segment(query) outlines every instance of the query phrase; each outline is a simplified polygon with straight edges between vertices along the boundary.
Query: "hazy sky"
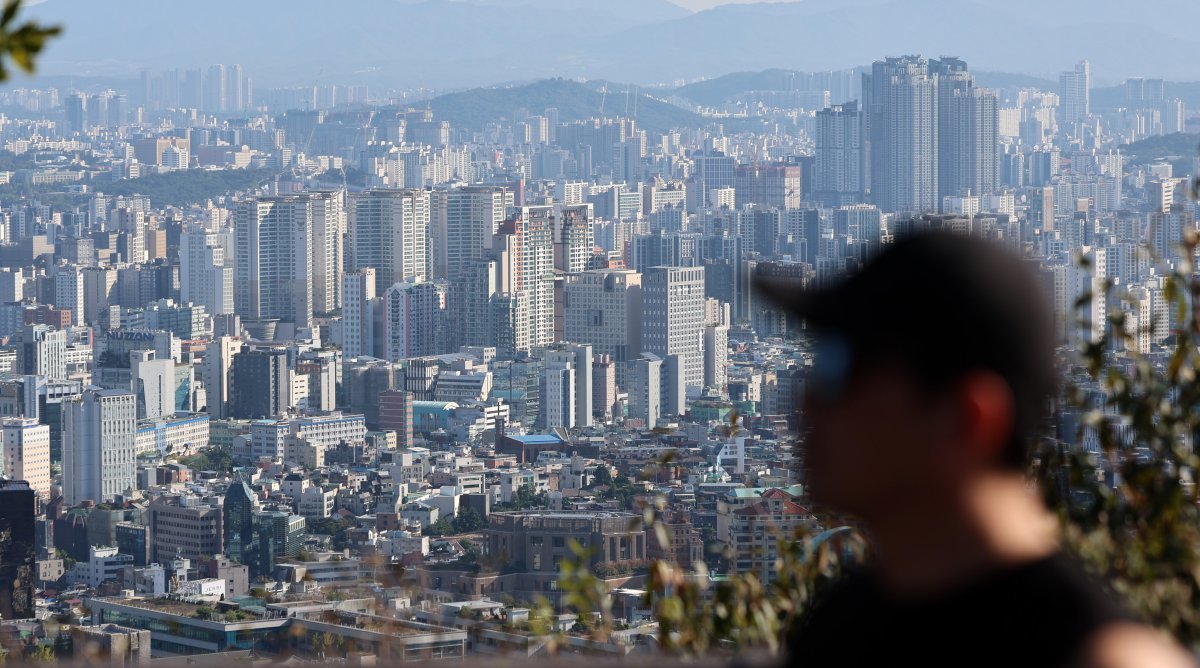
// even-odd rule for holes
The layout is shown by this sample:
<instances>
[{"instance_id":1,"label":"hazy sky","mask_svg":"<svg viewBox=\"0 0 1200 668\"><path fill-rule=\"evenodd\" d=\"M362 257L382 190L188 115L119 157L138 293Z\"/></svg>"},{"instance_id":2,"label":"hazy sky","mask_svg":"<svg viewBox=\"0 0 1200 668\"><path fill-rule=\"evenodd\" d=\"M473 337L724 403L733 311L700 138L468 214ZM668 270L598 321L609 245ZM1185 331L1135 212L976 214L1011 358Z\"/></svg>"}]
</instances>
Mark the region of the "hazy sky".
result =
<instances>
[{"instance_id":1,"label":"hazy sky","mask_svg":"<svg viewBox=\"0 0 1200 668\"><path fill-rule=\"evenodd\" d=\"M694 11L698 11L725 4L742 4L756 2L769 2L792 1L790 0L669 0L675 4Z\"/></svg>"}]
</instances>

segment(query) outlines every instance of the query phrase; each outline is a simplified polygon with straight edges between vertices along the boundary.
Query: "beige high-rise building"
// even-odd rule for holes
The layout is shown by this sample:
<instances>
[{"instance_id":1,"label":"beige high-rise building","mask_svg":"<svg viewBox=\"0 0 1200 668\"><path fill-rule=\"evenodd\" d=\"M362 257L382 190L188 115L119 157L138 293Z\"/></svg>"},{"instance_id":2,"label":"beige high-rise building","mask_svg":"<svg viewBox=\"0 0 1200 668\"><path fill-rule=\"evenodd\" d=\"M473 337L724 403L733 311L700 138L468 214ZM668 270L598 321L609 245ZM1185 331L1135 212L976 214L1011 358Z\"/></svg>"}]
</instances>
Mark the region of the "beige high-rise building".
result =
<instances>
[{"instance_id":1,"label":"beige high-rise building","mask_svg":"<svg viewBox=\"0 0 1200 668\"><path fill-rule=\"evenodd\" d=\"M50 495L51 480L50 430L48 425L41 424L34 418L5 418L0 424L3 435L3 475L9 479L26 481L39 496L46 498Z\"/></svg>"}]
</instances>

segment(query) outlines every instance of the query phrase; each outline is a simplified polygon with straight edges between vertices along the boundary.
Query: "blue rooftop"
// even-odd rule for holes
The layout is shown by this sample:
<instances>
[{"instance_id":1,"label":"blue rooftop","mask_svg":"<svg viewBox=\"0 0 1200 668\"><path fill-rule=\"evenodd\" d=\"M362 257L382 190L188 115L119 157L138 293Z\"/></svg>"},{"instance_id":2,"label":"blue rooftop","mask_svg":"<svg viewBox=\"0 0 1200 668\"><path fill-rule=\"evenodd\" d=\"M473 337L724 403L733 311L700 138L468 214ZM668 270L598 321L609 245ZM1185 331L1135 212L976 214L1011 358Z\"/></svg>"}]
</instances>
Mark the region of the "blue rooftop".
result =
<instances>
[{"instance_id":1,"label":"blue rooftop","mask_svg":"<svg viewBox=\"0 0 1200 668\"><path fill-rule=\"evenodd\" d=\"M552 434L532 434L534 435L512 436L507 437L526 445L540 445L559 444L564 442L561 438Z\"/></svg>"}]
</instances>

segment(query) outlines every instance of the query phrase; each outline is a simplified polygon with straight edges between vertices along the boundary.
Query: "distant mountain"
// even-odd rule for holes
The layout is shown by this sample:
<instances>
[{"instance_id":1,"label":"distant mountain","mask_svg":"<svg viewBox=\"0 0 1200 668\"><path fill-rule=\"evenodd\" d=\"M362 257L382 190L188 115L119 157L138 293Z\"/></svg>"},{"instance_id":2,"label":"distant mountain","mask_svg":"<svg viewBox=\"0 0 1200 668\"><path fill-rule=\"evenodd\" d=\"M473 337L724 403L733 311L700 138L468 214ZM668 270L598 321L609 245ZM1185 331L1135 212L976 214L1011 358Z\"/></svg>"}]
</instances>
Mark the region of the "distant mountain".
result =
<instances>
[{"instance_id":1,"label":"distant mountain","mask_svg":"<svg viewBox=\"0 0 1200 668\"><path fill-rule=\"evenodd\" d=\"M1029 75L1000 72L973 70L974 75L979 86L992 89L1001 90L1025 88L1033 88L1050 91L1057 90L1059 84L1057 80Z\"/></svg>"},{"instance_id":2,"label":"distant mountain","mask_svg":"<svg viewBox=\"0 0 1200 668\"><path fill-rule=\"evenodd\" d=\"M721 104L740 94L750 91L784 91L796 89L798 80L807 77L808 73L782 69L770 69L757 72L738 72L685 85L674 90L674 94L701 105L712 106ZM974 71L979 86L996 89L1029 88L1039 88L1043 90L1055 90L1058 84L1054 81L1023 74L981 71ZM857 95L858 85L855 77L852 95ZM854 68L859 71L865 68Z\"/></svg>"},{"instance_id":3,"label":"distant mountain","mask_svg":"<svg viewBox=\"0 0 1200 668\"><path fill-rule=\"evenodd\" d=\"M662 133L677 127L700 127L713 122L694 113L635 92L629 93L625 86L618 90L611 87L606 95L589 85L562 79L551 79L520 86L475 89L443 95L430 100L428 104L438 119L448 120L456 127L480 129L488 122L511 117L517 109L524 109L533 114L541 114L548 107L558 108L560 122L570 122L600 116L602 106L607 117L628 116L636 118L639 125L650 133ZM725 126L742 127L755 121L736 121Z\"/></svg>"},{"instance_id":4,"label":"distant mountain","mask_svg":"<svg viewBox=\"0 0 1200 668\"><path fill-rule=\"evenodd\" d=\"M720 105L736 95L750 91L786 91L795 87L793 83L795 76L802 74L794 70L770 69L757 72L737 72L685 85L675 90L675 94L701 105L711 106Z\"/></svg>"},{"instance_id":5,"label":"distant mountain","mask_svg":"<svg viewBox=\"0 0 1200 668\"><path fill-rule=\"evenodd\" d=\"M1028 0L889 0L841 3L825 0L818 2L728 5L665 23L632 28L611 37L593 51L593 66L615 79L645 79L651 71L669 69L672 77L694 78L722 71L755 71L770 67L815 71L842 69L864 64L884 56L918 53L928 56L957 55L979 70L1018 72L1053 78L1081 58L1091 59L1096 80L1118 81L1126 77L1152 74L1166 78L1192 79L1200 41L1181 26L1195 26L1200 19L1200 3L1164 0L1174 14L1146 11L1129 11L1113 0L1057 0L1051 2Z\"/></svg>"},{"instance_id":6,"label":"distant mountain","mask_svg":"<svg viewBox=\"0 0 1200 668\"><path fill-rule=\"evenodd\" d=\"M203 3L156 0L46 0L27 9L32 16L65 25L66 33L48 47L41 70L49 74L88 74L133 78L141 68L200 67L215 62L242 63L260 86L324 83L364 83L375 86L456 88L535 78L609 79L646 84L693 80L728 72L759 72L771 68L811 71L839 70L864 65L883 56L918 53L928 56L958 55L979 71L1019 72L1052 80L1079 59L1089 59L1098 85L1111 85L1133 75L1192 81L1200 48L1200 4L1194 0L1156 0L1152 3L1105 0L808 0L793 2L727 5L692 14L664 0L344 0L207 0Z\"/></svg>"}]
</instances>

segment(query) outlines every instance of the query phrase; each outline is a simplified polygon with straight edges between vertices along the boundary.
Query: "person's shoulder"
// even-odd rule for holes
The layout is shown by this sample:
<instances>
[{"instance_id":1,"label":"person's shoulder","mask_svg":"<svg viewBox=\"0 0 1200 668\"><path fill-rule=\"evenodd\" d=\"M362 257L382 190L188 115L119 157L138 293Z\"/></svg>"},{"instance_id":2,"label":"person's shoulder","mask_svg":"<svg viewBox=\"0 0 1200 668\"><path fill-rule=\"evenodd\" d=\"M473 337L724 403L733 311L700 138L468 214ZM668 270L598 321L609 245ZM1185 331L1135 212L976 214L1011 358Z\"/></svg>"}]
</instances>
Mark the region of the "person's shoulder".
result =
<instances>
[{"instance_id":1,"label":"person's shoulder","mask_svg":"<svg viewBox=\"0 0 1200 668\"><path fill-rule=\"evenodd\" d=\"M1133 622L1114 622L1101 627L1087 639L1075 665L1079 668L1195 668L1197 664L1195 659L1169 637L1149 627Z\"/></svg>"}]
</instances>

